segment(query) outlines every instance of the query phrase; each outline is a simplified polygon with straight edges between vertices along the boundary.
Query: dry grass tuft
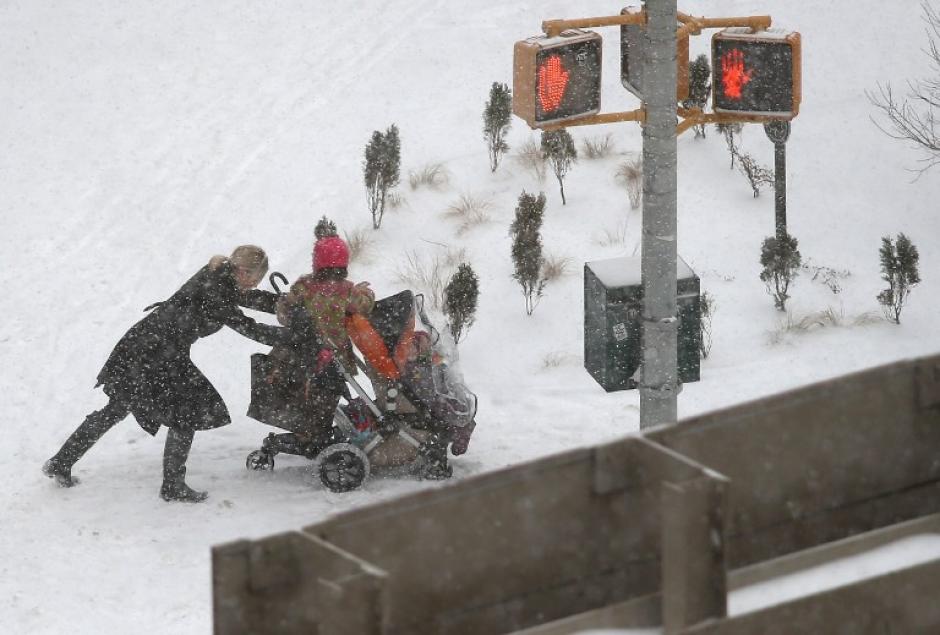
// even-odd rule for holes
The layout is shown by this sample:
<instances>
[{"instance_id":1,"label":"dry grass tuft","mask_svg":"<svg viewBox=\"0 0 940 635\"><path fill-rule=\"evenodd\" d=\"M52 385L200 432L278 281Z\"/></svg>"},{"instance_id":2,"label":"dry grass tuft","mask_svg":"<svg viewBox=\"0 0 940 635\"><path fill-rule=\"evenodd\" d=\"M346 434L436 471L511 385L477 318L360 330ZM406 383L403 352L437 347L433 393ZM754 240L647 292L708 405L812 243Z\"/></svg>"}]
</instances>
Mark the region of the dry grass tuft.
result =
<instances>
[{"instance_id":1,"label":"dry grass tuft","mask_svg":"<svg viewBox=\"0 0 940 635\"><path fill-rule=\"evenodd\" d=\"M542 368L545 370L555 369L575 362L577 358L575 355L561 351L554 351L545 355L542 360Z\"/></svg>"},{"instance_id":2,"label":"dry grass tuft","mask_svg":"<svg viewBox=\"0 0 940 635\"><path fill-rule=\"evenodd\" d=\"M532 173L539 182L545 181L547 173L547 165L541 150L540 144L530 137L519 148L514 156L514 160L524 168Z\"/></svg>"},{"instance_id":3,"label":"dry grass tuft","mask_svg":"<svg viewBox=\"0 0 940 635\"><path fill-rule=\"evenodd\" d=\"M875 324L879 324L887 321L882 313L875 311L869 311L858 315L852 320L852 326L865 326Z\"/></svg>"},{"instance_id":4,"label":"dry grass tuft","mask_svg":"<svg viewBox=\"0 0 940 635\"><path fill-rule=\"evenodd\" d=\"M371 236L368 230L360 228L349 232L343 232L346 244L349 250L349 254L350 262L355 262L361 260L366 254L371 243Z\"/></svg>"},{"instance_id":5,"label":"dry grass tuft","mask_svg":"<svg viewBox=\"0 0 940 635\"><path fill-rule=\"evenodd\" d=\"M602 247L619 246L625 244L626 240L628 223L623 221L614 228L605 228L601 230L599 234L595 234L593 238L594 243Z\"/></svg>"},{"instance_id":6,"label":"dry grass tuft","mask_svg":"<svg viewBox=\"0 0 940 635\"><path fill-rule=\"evenodd\" d=\"M472 228L486 223L490 221L489 211L491 208L491 203L487 200L479 198L467 193L463 193L459 198L446 209L444 215L448 217L457 219L460 223L456 234L461 235Z\"/></svg>"},{"instance_id":7,"label":"dry grass tuft","mask_svg":"<svg viewBox=\"0 0 940 635\"><path fill-rule=\"evenodd\" d=\"M549 254L544 257L541 274L543 279L548 282L556 280L569 273L574 261L568 257L558 256Z\"/></svg>"},{"instance_id":8,"label":"dry grass tuft","mask_svg":"<svg viewBox=\"0 0 940 635\"><path fill-rule=\"evenodd\" d=\"M465 261L465 251L461 249L454 249L447 247L444 253L430 256L423 256L416 251L412 251L406 254L405 262L400 265L395 273L396 279L418 292L424 293L432 309L439 310L443 305L444 290L459 263Z\"/></svg>"},{"instance_id":9,"label":"dry grass tuft","mask_svg":"<svg viewBox=\"0 0 940 635\"><path fill-rule=\"evenodd\" d=\"M638 209L642 198L643 178L643 169L642 158L638 157L624 161L619 165L615 174L615 179L627 192L629 198L631 209Z\"/></svg>"},{"instance_id":10,"label":"dry grass tuft","mask_svg":"<svg viewBox=\"0 0 940 635\"><path fill-rule=\"evenodd\" d=\"M829 306L827 309L810 313L800 317L794 316L789 310L784 319L774 331L770 332L768 338L770 343L776 345L784 342L788 334L803 334L825 328L835 328L847 326L865 326L885 322L884 317L877 312L871 311L863 313L851 319L847 319L842 308L838 309Z\"/></svg>"},{"instance_id":11,"label":"dry grass tuft","mask_svg":"<svg viewBox=\"0 0 940 635\"><path fill-rule=\"evenodd\" d=\"M433 190L437 190L441 189L449 183L450 177L450 172L442 163L436 162L425 165L421 169L409 172L409 185L412 190L416 190L423 186Z\"/></svg>"},{"instance_id":12,"label":"dry grass tuft","mask_svg":"<svg viewBox=\"0 0 940 635\"><path fill-rule=\"evenodd\" d=\"M387 210L399 210L407 204L407 200L404 196L397 192L391 192L387 194L386 203Z\"/></svg>"},{"instance_id":13,"label":"dry grass tuft","mask_svg":"<svg viewBox=\"0 0 940 635\"><path fill-rule=\"evenodd\" d=\"M589 137L582 140L582 156L589 160L603 159L611 155L614 151L613 136L609 133L602 136Z\"/></svg>"}]
</instances>

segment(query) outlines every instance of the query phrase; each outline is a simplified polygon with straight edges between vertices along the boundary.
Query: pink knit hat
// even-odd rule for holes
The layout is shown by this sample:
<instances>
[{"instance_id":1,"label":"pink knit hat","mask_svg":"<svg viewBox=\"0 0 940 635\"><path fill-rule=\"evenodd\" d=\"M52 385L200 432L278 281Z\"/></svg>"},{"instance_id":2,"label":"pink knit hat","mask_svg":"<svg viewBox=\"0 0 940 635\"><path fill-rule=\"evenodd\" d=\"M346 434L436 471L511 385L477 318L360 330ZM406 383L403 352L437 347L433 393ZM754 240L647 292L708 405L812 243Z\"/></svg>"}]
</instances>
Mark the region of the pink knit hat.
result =
<instances>
[{"instance_id":1,"label":"pink knit hat","mask_svg":"<svg viewBox=\"0 0 940 635\"><path fill-rule=\"evenodd\" d=\"M315 242L313 253L313 266L314 272L324 268L347 267L349 260L349 251L345 242L337 236L327 236Z\"/></svg>"}]
</instances>

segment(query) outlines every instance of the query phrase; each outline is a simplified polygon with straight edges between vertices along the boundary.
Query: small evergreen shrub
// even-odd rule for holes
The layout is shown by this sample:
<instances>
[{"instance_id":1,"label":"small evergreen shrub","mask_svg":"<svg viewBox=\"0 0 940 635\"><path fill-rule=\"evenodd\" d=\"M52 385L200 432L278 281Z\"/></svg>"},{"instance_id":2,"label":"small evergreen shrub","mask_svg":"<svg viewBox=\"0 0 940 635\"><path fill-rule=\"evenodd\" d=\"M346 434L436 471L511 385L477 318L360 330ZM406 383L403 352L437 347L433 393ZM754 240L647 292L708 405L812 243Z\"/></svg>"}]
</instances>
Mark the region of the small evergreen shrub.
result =
<instances>
[{"instance_id":1,"label":"small evergreen shrub","mask_svg":"<svg viewBox=\"0 0 940 635\"><path fill-rule=\"evenodd\" d=\"M520 284L525 300L526 313L530 316L541 299L546 280L541 276L544 259L542 252L542 241L540 233L546 200L543 192L536 197L524 192L519 197L514 220L510 228L512 243L511 255L514 267L513 278Z\"/></svg>"},{"instance_id":2,"label":"small evergreen shrub","mask_svg":"<svg viewBox=\"0 0 940 635\"><path fill-rule=\"evenodd\" d=\"M368 195L368 203L372 219L373 229L379 229L384 215L389 191L399 183L400 177L400 142L398 128L393 124L383 133L379 131L374 131L370 140L366 147L363 165L364 180Z\"/></svg>"},{"instance_id":3,"label":"small evergreen shrub","mask_svg":"<svg viewBox=\"0 0 940 635\"><path fill-rule=\"evenodd\" d=\"M560 191L563 205L566 204L564 185L564 178L572 165L577 159L577 153L573 139L565 129L543 131L541 137L541 148L544 158L551 166L560 186Z\"/></svg>"},{"instance_id":4,"label":"small evergreen shrub","mask_svg":"<svg viewBox=\"0 0 940 635\"><path fill-rule=\"evenodd\" d=\"M475 321L475 316L479 294L479 279L469 264L461 263L444 289L442 310L448 321L448 327L456 344L461 338Z\"/></svg>"},{"instance_id":5,"label":"small evergreen shrub","mask_svg":"<svg viewBox=\"0 0 940 635\"><path fill-rule=\"evenodd\" d=\"M338 235L337 228L334 222L325 215L317 222L314 232L316 241L326 237L336 236Z\"/></svg>"},{"instance_id":6,"label":"small evergreen shrub","mask_svg":"<svg viewBox=\"0 0 940 635\"><path fill-rule=\"evenodd\" d=\"M483 130L487 145L491 172L495 172L503 155L510 149L505 139L511 126L511 104L512 98L510 88L505 84L494 82L491 87L490 94L483 113L483 119L484 125Z\"/></svg>"},{"instance_id":7,"label":"small evergreen shrub","mask_svg":"<svg viewBox=\"0 0 940 635\"><path fill-rule=\"evenodd\" d=\"M879 252L882 278L889 286L878 294L877 299L881 305L886 318L900 325L900 315L907 301L912 288L920 282L919 269L919 254L917 249L906 235L902 233L897 235L896 242L888 236L883 237Z\"/></svg>"},{"instance_id":8,"label":"small evergreen shrub","mask_svg":"<svg viewBox=\"0 0 940 635\"><path fill-rule=\"evenodd\" d=\"M788 293L790 286L797 275L801 264L801 256L798 250L798 239L786 233L781 239L774 237L769 237L765 239L762 245L760 260L761 268L760 278L765 284L769 294L773 296L776 308L781 311L786 311L786 301L791 297Z\"/></svg>"},{"instance_id":9,"label":"small evergreen shrub","mask_svg":"<svg viewBox=\"0 0 940 635\"><path fill-rule=\"evenodd\" d=\"M689 64L689 97L681 104L686 108L697 108L704 111L711 93L711 68L707 55L701 54ZM694 125L695 138L706 138L706 128L704 124Z\"/></svg>"}]
</instances>

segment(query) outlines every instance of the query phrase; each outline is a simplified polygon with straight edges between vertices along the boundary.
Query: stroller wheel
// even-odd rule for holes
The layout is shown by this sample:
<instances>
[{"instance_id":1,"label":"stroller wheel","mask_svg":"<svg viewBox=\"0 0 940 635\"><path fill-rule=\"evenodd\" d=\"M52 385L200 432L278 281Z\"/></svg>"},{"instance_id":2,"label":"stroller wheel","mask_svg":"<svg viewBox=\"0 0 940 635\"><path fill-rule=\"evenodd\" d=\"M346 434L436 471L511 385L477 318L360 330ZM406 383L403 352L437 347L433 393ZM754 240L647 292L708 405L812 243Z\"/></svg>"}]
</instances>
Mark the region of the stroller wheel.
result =
<instances>
[{"instance_id":1,"label":"stroller wheel","mask_svg":"<svg viewBox=\"0 0 940 635\"><path fill-rule=\"evenodd\" d=\"M355 445L348 443L338 443L329 446L320 453L314 464L314 473L318 475L323 485L333 492L347 492L358 488L368 478L370 471L370 463L365 453Z\"/></svg>"},{"instance_id":2,"label":"stroller wheel","mask_svg":"<svg viewBox=\"0 0 940 635\"><path fill-rule=\"evenodd\" d=\"M246 460L246 469L257 471L273 470L274 466L274 457L268 453L261 450L256 450L248 453Z\"/></svg>"}]
</instances>

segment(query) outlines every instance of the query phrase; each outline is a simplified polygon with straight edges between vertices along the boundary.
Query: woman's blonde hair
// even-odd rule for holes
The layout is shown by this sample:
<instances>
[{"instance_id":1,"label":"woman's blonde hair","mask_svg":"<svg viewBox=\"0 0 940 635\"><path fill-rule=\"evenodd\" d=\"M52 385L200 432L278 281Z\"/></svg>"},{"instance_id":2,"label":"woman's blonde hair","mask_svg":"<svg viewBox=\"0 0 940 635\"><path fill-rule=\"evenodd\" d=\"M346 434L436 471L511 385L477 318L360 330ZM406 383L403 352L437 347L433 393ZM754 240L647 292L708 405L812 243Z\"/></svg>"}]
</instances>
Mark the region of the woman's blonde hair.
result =
<instances>
[{"instance_id":1,"label":"woman's blonde hair","mask_svg":"<svg viewBox=\"0 0 940 635\"><path fill-rule=\"evenodd\" d=\"M250 273L263 275L267 272L269 265L267 256L263 249L254 245L242 245L235 248L230 256L230 260L233 265Z\"/></svg>"},{"instance_id":2,"label":"woman's blonde hair","mask_svg":"<svg viewBox=\"0 0 940 635\"><path fill-rule=\"evenodd\" d=\"M209 265L212 270L216 270L226 262L230 262L233 266L246 271L250 274L263 276L267 272L269 265L267 256L263 249L254 245L242 245L235 248L230 257L218 256L213 256L210 260Z\"/></svg>"}]
</instances>

